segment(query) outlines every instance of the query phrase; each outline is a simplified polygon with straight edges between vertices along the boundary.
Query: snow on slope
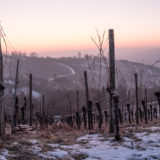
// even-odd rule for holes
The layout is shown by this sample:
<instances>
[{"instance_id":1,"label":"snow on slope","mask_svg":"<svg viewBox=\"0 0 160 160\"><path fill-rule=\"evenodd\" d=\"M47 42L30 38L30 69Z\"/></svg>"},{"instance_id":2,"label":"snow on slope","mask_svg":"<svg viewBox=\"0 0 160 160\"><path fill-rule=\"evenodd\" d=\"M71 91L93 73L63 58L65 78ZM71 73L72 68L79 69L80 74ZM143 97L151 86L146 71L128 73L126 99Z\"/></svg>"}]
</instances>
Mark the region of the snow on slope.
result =
<instances>
[{"instance_id":1,"label":"snow on slope","mask_svg":"<svg viewBox=\"0 0 160 160\"><path fill-rule=\"evenodd\" d=\"M151 131L154 131L155 133L146 132L136 133L131 137L130 138L126 137L123 137L123 141L119 143L119 142L114 141L114 138L110 137L106 138L99 134L86 135L77 139L77 144L76 144L69 146L53 144L53 150L51 151L46 152L43 157L55 158L66 159L64 158L73 159L74 155L82 155L86 156L85 160L142 160L146 159L147 160L158 159L160 160L160 154L159 150L160 146L160 127L154 127L152 128L147 128ZM42 154L39 155L42 156Z\"/></svg>"},{"instance_id":2,"label":"snow on slope","mask_svg":"<svg viewBox=\"0 0 160 160\"><path fill-rule=\"evenodd\" d=\"M144 130L141 132L130 134L127 135L129 136L122 136L122 141L118 142L114 141L114 137L104 136L100 134L94 134L86 135L77 139L76 144L72 145L65 145L56 143L50 144L52 143L46 143L48 144L35 140L32 139L28 141L30 141L32 146L29 146L28 150L32 151L36 156L45 160L46 159L63 160L67 159L68 160L73 160L77 159L74 157L84 157L81 159L86 160L152 160L157 159L155 160L160 160L160 127L152 127L148 128L141 128ZM8 159L6 158L11 155L4 154L5 148L0 154L0 160ZM42 146L46 145L50 146L48 150L43 151Z\"/></svg>"},{"instance_id":3,"label":"snow on slope","mask_svg":"<svg viewBox=\"0 0 160 160\"><path fill-rule=\"evenodd\" d=\"M22 93L27 96L28 94L29 96L29 88L25 87L21 87L23 88L18 88L17 93L17 94L21 94ZM32 90L32 94L33 98L37 99L41 97L41 94L38 92L34 90ZM5 94L7 94L8 90L5 90ZM12 93L14 93L14 87L12 90Z\"/></svg>"}]
</instances>

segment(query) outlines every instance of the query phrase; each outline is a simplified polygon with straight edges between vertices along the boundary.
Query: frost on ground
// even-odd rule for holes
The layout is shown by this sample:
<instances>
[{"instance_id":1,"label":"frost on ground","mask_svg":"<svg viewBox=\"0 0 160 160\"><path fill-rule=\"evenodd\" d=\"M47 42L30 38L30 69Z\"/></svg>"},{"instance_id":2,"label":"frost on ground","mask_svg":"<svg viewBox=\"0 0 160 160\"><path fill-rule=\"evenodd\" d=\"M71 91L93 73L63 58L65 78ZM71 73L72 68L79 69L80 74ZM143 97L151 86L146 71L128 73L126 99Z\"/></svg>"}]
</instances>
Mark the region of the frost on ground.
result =
<instances>
[{"instance_id":1,"label":"frost on ground","mask_svg":"<svg viewBox=\"0 0 160 160\"><path fill-rule=\"evenodd\" d=\"M140 133L136 133L132 135L133 136L129 138L127 137L123 137L123 141L119 142L114 141L114 138L111 137L105 138L101 135L100 134L96 134L86 135L77 139L77 144L71 145L47 144L53 148L53 150L47 152L42 154L41 155L39 151L39 156L41 156L56 159L56 158L63 159L67 158L70 159L74 159L75 156L82 156L82 159L89 160L106 160L110 159L115 160L145 160L160 159L160 155L159 151L160 147L160 133L152 133L142 132Z\"/></svg>"},{"instance_id":2,"label":"frost on ground","mask_svg":"<svg viewBox=\"0 0 160 160\"><path fill-rule=\"evenodd\" d=\"M160 127L150 127L152 128L147 128L142 131L144 132L139 132L126 135L126 136L122 137L122 141L118 142L114 141L114 137L110 137L104 136L100 134L94 134L86 135L77 139L75 144L71 145L66 145L57 143L45 142L41 142L38 140L31 139L27 141L29 141L31 146L29 146L27 150L29 150L39 159L65 160L121 160L160 160ZM8 159L11 155L10 155L8 150L3 149L0 153L0 160L4 160Z\"/></svg>"},{"instance_id":3,"label":"frost on ground","mask_svg":"<svg viewBox=\"0 0 160 160\"><path fill-rule=\"evenodd\" d=\"M0 160L7 160L6 156L7 157L14 157L14 155L8 153L10 152L6 149L4 149L1 151Z\"/></svg>"},{"instance_id":4,"label":"frost on ground","mask_svg":"<svg viewBox=\"0 0 160 160\"><path fill-rule=\"evenodd\" d=\"M36 144L38 141L34 139L30 139L29 142L33 144Z\"/></svg>"}]
</instances>

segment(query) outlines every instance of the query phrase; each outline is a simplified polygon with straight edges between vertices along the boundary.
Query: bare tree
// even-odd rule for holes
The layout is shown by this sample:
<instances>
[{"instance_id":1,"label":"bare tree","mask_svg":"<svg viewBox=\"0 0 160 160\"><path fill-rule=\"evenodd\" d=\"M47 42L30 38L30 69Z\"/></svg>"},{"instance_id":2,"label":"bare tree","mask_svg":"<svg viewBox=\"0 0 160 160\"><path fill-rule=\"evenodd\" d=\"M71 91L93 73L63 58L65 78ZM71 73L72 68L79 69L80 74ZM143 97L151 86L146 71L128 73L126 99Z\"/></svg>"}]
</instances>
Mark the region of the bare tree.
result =
<instances>
[{"instance_id":1,"label":"bare tree","mask_svg":"<svg viewBox=\"0 0 160 160\"><path fill-rule=\"evenodd\" d=\"M108 59L106 55L105 57L104 46L104 42L106 41L106 37L105 35L106 31L103 31L102 37L100 34L98 30L99 29L96 29L97 37L98 38L95 38L91 37L91 38L93 42L96 46L98 50L99 64L99 76L98 87L99 91L101 86L102 70L102 62L104 62L106 70L105 69L106 73L108 79L109 76L109 70Z\"/></svg>"}]
</instances>

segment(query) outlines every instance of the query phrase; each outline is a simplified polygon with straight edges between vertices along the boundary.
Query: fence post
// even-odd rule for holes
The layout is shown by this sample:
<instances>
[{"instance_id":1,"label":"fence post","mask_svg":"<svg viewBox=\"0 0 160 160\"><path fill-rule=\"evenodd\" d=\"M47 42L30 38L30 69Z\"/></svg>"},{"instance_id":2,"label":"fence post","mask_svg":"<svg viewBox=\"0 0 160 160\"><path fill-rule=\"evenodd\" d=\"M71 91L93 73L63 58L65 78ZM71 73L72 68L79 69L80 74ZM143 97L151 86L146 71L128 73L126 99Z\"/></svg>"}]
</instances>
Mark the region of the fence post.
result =
<instances>
[{"instance_id":1,"label":"fence post","mask_svg":"<svg viewBox=\"0 0 160 160\"><path fill-rule=\"evenodd\" d=\"M109 89L112 91L116 90L115 89L115 55L114 40L114 31L113 29L109 29L109 62L110 78L110 85ZM109 131L110 133L114 133L114 105L112 94L110 94L110 120Z\"/></svg>"},{"instance_id":2,"label":"fence post","mask_svg":"<svg viewBox=\"0 0 160 160\"><path fill-rule=\"evenodd\" d=\"M136 99L136 123L138 124L139 123L138 112L139 107L138 104L139 106L138 101L138 76L136 72L135 75L135 85Z\"/></svg>"}]
</instances>

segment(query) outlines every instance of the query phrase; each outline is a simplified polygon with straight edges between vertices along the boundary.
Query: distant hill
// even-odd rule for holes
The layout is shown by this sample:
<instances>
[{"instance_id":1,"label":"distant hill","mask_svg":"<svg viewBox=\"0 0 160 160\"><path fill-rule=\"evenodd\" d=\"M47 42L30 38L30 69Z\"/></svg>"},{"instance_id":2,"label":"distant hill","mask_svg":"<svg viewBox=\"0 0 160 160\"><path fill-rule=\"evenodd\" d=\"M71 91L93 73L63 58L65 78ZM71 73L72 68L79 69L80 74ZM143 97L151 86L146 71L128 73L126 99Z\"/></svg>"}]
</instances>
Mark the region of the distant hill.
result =
<instances>
[{"instance_id":1,"label":"distant hill","mask_svg":"<svg viewBox=\"0 0 160 160\"><path fill-rule=\"evenodd\" d=\"M34 79L35 77L37 84L39 80L44 80L46 84L54 89L67 89L80 88L84 85L83 76L83 72L84 70L88 71L89 87L99 87L99 79L101 82L101 87L106 87L108 82L108 75L107 67L104 61L102 62L101 71L101 79L99 75L100 71L100 65L98 57L90 57L88 60L84 58L79 59L77 58L43 58L33 57L15 56L11 58L9 55L5 60L6 62L4 74L6 80L14 80L15 73L16 67L16 59L19 58L20 60L20 78L24 80L24 79L28 79L28 74L32 72ZM160 68L154 67L149 65L141 64L143 63L130 62L126 60L116 60L116 86L123 86L126 88L134 87L134 73L137 72L139 76L139 82L144 85L149 86L147 87L160 84ZM157 56L159 51L156 51L151 54ZM146 55L150 56L150 51ZM154 56L152 58L154 61ZM24 83L27 84L28 82Z\"/></svg>"},{"instance_id":2,"label":"distant hill","mask_svg":"<svg viewBox=\"0 0 160 160\"><path fill-rule=\"evenodd\" d=\"M151 47L153 48L117 48L115 49L116 59L119 60L129 60L127 61L142 63L152 65L155 61L160 60L160 47L155 48ZM82 49L77 51L77 50L64 51L60 51L45 53L42 54L45 55L51 55L49 56L58 55L64 55L65 57L68 56L75 56L79 53L76 52L80 52L83 57L85 54L94 55L94 56L98 54L97 52L98 52L96 48L94 49ZM105 48L105 54L109 53L108 52L108 48ZM156 66L160 67L160 63L156 65Z\"/></svg>"},{"instance_id":3,"label":"distant hill","mask_svg":"<svg viewBox=\"0 0 160 160\"><path fill-rule=\"evenodd\" d=\"M159 60L160 62L160 48L148 48L150 49L144 48L136 48L138 49L134 48L124 49L120 48L122 49L116 49L116 55L117 59L123 59L136 62L147 64L151 65L154 64L157 66L160 67L160 63L156 63L156 65L155 62Z\"/></svg>"}]
</instances>

